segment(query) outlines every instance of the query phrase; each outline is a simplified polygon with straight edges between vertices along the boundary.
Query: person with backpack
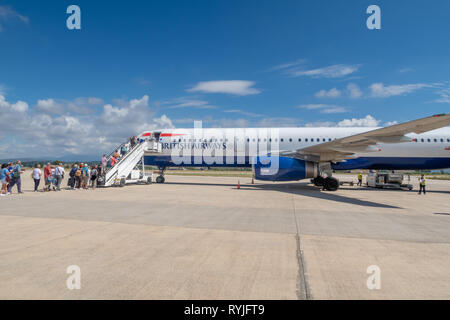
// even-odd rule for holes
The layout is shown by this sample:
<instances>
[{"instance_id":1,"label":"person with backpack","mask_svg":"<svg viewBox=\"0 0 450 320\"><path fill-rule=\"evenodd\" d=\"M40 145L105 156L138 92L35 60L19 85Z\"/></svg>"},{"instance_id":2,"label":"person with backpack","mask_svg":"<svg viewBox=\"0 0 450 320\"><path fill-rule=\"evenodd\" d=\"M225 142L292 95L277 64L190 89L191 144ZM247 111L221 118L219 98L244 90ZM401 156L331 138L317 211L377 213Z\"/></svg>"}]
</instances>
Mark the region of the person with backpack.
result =
<instances>
[{"instance_id":1,"label":"person with backpack","mask_svg":"<svg viewBox=\"0 0 450 320\"><path fill-rule=\"evenodd\" d=\"M79 165L75 164L74 165L70 172L69 171L69 176L68 185L72 190L75 189L75 183L76 181L75 176L77 169L78 171L78 166Z\"/></svg>"},{"instance_id":2,"label":"person with backpack","mask_svg":"<svg viewBox=\"0 0 450 320\"><path fill-rule=\"evenodd\" d=\"M78 167L75 173L75 188L79 190L82 184L82 175L81 166L84 164L80 164L80 165L79 169Z\"/></svg>"},{"instance_id":3,"label":"person with backpack","mask_svg":"<svg viewBox=\"0 0 450 320\"><path fill-rule=\"evenodd\" d=\"M89 171L88 164L83 164L85 165L81 168L82 176L82 180L81 178L82 184L82 188L84 189L88 189L89 177Z\"/></svg>"},{"instance_id":4,"label":"person with backpack","mask_svg":"<svg viewBox=\"0 0 450 320\"><path fill-rule=\"evenodd\" d=\"M92 189L95 189L97 185L97 181L99 174L97 167L98 166L93 166L91 167L90 178L90 185Z\"/></svg>"},{"instance_id":5,"label":"person with backpack","mask_svg":"<svg viewBox=\"0 0 450 320\"><path fill-rule=\"evenodd\" d=\"M24 171L21 166L21 162L19 159L14 167L12 173L12 177L11 182L8 189L8 193L12 193L11 192L14 185L17 185L18 193L20 194L24 193L21 190L21 173L25 172Z\"/></svg>"}]
</instances>

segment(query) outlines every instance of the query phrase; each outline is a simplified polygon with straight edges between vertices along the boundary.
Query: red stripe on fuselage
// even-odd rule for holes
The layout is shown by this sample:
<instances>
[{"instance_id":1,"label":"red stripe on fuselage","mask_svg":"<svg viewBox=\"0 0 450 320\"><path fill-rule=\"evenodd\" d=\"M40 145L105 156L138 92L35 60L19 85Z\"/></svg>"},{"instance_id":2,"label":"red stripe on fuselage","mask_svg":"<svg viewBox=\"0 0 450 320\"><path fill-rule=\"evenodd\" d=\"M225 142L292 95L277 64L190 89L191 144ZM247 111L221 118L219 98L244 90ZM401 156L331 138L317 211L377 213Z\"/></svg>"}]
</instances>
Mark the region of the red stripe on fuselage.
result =
<instances>
[{"instance_id":1,"label":"red stripe on fuselage","mask_svg":"<svg viewBox=\"0 0 450 320\"><path fill-rule=\"evenodd\" d=\"M181 136L186 134L179 134L167 133L163 133L159 136L162 137L166 137L177 136Z\"/></svg>"}]
</instances>

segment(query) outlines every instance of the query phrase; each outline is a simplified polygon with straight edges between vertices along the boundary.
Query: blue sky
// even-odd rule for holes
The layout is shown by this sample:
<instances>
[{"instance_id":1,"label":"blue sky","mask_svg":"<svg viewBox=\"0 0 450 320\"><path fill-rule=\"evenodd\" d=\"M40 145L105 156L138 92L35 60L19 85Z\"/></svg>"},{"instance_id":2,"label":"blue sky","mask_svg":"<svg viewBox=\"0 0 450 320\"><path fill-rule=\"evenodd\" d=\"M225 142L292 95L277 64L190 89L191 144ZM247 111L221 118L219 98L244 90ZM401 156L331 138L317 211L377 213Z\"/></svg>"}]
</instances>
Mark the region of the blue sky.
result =
<instances>
[{"instance_id":1,"label":"blue sky","mask_svg":"<svg viewBox=\"0 0 450 320\"><path fill-rule=\"evenodd\" d=\"M196 1L0 1L0 110L4 123L0 128L0 159L11 156L49 156L86 155L95 156L140 130L164 127L192 127L192 120L204 120L204 126L310 126L383 125L450 111L450 41L448 41L450 2L436 0L431 7L428 1ZM381 30L369 30L366 26L366 7L375 3L381 7ZM66 7L76 3L81 9L81 30L67 30L66 25Z\"/></svg>"}]
</instances>

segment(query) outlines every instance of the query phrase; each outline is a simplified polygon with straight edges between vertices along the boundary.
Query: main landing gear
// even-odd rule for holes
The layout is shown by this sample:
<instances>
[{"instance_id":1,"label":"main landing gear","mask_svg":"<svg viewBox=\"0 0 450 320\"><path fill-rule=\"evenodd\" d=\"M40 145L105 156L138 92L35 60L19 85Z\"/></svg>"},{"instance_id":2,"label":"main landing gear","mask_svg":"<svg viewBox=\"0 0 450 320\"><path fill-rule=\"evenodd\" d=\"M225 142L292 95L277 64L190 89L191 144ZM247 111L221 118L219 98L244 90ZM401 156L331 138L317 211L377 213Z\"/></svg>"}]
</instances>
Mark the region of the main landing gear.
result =
<instances>
[{"instance_id":1,"label":"main landing gear","mask_svg":"<svg viewBox=\"0 0 450 320\"><path fill-rule=\"evenodd\" d=\"M330 163L321 163L319 167L319 176L313 179L311 179L311 181L314 185L319 187L323 187L323 190L331 191L335 191L339 188L340 184L338 179L337 179L331 176L333 172ZM324 174L327 176L325 177L324 177L320 174Z\"/></svg>"},{"instance_id":2,"label":"main landing gear","mask_svg":"<svg viewBox=\"0 0 450 320\"><path fill-rule=\"evenodd\" d=\"M325 178L321 176L315 177L317 178L312 179L312 183L316 186L319 187L323 187L324 190L331 191L336 191L339 187L339 180L333 177L327 177Z\"/></svg>"},{"instance_id":3,"label":"main landing gear","mask_svg":"<svg viewBox=\"0 0 450 320\"><path fill-rule=\"evenodd\" d=\"M156 178L156 183L164 183L165 181L164 175L165 167L160 167L159 170L160 175Z\"/></svg>"}]
</instances>

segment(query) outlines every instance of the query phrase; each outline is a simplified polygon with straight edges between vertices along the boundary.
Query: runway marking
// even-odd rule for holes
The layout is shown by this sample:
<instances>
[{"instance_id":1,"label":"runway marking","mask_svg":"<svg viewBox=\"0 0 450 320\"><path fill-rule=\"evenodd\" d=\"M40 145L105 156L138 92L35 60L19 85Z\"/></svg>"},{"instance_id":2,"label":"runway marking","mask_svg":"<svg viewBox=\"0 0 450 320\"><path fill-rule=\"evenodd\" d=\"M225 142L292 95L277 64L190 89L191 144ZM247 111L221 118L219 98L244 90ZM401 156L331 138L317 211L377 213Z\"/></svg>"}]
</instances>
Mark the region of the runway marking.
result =
<instances>
[{"instance_id":1,"label":"runway marking","mask_svg":"<svg viewBox=\"0 0 450 320\"><path fill-rule=\"evenodd\" d=\"M292 196L293 207L293 211L294 219L296 227L296 234L297 254L298 264L299 268L297 286L297 296L298 300L311 300L312 298L310 292L309 285L308 285L305 273L305 265L303 253L301 249L300 236L300 229L296 213L294 196Z\"/></svg>"}]
</instances>

